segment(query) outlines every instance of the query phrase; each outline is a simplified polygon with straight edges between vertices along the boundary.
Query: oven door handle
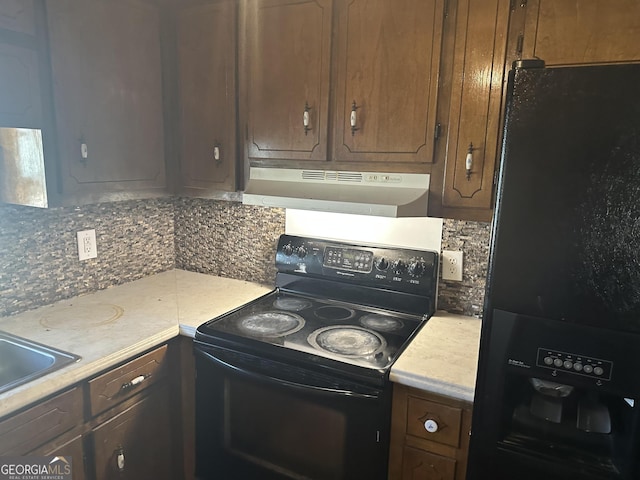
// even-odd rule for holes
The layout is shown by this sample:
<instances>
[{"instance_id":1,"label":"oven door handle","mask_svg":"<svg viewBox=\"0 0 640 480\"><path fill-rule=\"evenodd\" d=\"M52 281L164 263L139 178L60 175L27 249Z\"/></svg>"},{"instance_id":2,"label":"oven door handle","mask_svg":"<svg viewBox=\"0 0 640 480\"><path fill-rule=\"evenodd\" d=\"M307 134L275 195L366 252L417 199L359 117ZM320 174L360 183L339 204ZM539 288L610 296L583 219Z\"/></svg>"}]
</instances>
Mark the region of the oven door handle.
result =
<instances>
[{"instance_id":1,"label":"oven door handle","mask_svg":"<svg viewBox=\"0 0 640 480\"><path fill-rule=\"evenodd\" d=\"M250 371L231 364L205 351L196 348L195 352L210 361L225 369L233 371L244 376L269 383L305 391L311 390L315 393L323 394L333 396L346 397L364 399L378 399L380 395L356 392L349 390L335 389L314 385L302 384Z\"/></svg>"}]
</instances>

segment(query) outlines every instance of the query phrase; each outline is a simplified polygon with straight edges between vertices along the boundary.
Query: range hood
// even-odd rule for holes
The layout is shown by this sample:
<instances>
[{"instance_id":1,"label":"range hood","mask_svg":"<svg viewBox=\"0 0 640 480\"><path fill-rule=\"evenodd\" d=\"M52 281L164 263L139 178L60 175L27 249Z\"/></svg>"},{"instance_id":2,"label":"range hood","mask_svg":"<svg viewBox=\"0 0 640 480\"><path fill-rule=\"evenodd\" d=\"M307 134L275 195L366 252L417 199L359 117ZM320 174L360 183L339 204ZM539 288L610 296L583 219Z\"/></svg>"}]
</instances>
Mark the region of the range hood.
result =
<instances>
[{"instance_id":1,"label":"range hood","mask_svg":"<svg viewBox=\"0 0 640 480\"><path fill-rule=\"evenodd\" d=\"M335 171L298 169L251 167L249 178L243 197L243 204L296 209L390 217L426 217L427 212L430 174L424 174Z\"/></svg>"}]
</instances>

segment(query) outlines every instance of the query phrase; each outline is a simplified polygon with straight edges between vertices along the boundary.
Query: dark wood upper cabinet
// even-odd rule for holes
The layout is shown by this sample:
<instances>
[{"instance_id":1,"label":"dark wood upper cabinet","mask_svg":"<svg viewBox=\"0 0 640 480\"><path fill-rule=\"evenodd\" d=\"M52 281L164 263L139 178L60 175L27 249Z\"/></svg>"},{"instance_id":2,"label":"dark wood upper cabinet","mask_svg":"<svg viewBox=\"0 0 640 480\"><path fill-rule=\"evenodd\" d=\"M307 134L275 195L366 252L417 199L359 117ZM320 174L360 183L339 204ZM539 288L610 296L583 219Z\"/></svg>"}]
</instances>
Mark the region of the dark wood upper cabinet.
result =
<instances>
[{"instance_id":1,"label":"dark wood upper cabinet","mask_svg":"<svg viewBox=\"0 0 640 480\"><path fill-rule=\"evenodd\" d=\"M310 160L327 160L338 169L364 168L418 171L413 165L432 163L444 0L248 0L245 26L246 76L243 84L246 100L243 107L246 117L246 150L249 161L284 160L292 167Z\"/></svg>"},{"instance_id":2,"label":"dark wood upper cabinet","mask_svg":"<svg viewBox=\"0 0 640 480\"><path fill-rule=\"evenodd\" d=\"M547 66L553 66L626 62L640 62L640 50L637 45L640 40L640 3L636 0L591 0L587 1L565 0L528 0L523 31L522 58L539 58L544 60Z\"/></svg>"},{"instance_id":3,"label":"dark wood upper cabinet","mask_svg":"<svg viewBox=\"0 0 640 480\"><path fill-rule=\"evenodd\" d=\"M476 219L490 220L494 187L494 173L499 151L500 122L502 113L502 100L509 8L509 0L459 0L456 7L450 12L452 24L450 43L452 47L452 55L442 59L451 78L448 108L448 126L446 130L445 167L444 185L442 199L443 213L448 214L446 208L467 209L466 216ZM470 168L467 172L467 159L470 154Z\"/></svg>"},{"instance_id":4,"label":"dark wood upper cabinet","mask_svg":"<svg viewBox=\"0 0 640 480\"><path fill-rule=\"evenodd\" d=\"M0 4L0 28L30 35L35 35L36 33L34 0L3 0Z\"/></svg>"},{"instance_id":5,"label":"dark wood upper cabinet","mask_svg":"<svg viewBox=\"0 0 640 480\"><path fill-rule=\"evenodd\" d=\"M0 43L0 127L42 128L42 103L39 79L39 58L36 50L18 45Z\"/></svg>"},{"instance_id":6,"label":"dark wood upper cabinet","mask_svg":"<svg viewBox=\"0 0 640 480\"><path fill-rule=\"evenodd\" d=\"M52 70L55 119L63 195L70 201L88 202L148 195L153 192L161 193L165 186L162 77L161 70L160 16L157 5L139 0L48 0L46 4Z\"/></svg>"},{"instance_id":7,"label":"dark wood upper cabinet","mask_svg":"<svg viewBox=\"0 0 640 480\"><path fill-rule=\"evenodd\" d=\"M333 157L338 162L408 163L432 163L443 21L443 0L341 0L336 2L336 26L337 52L335 66L337 74L335 85L335 113Z\"/></svg>"},{"instance_id":8,"label":"dark wood upper cabinet","mask_svg":"<svg viewBox=\"0 0 640 480\"><path fill-rule=\"evenodd\" d=\"M332 0L247 0L244 45L246 52L246 71L244 97L247 118L246 131L246 148L249 159L293 159L302 161L327 159L327 145L332 18Z\"/></svg>"},{"instance_id":9,"label":"dark wood upper cabinet","mask_svg":"<svg viewBox=\"0 0 640 480\"><path fill-rule=\"evenodd\" d=\"M236 61L237 55L236 42L237 2L226 0L213 3L193 3L175 11L177 58L180 161L182 176L182 190L187 193L203 197L216 190L235 191L237 158L236 147Z\"/></svg>"}]
</instances>

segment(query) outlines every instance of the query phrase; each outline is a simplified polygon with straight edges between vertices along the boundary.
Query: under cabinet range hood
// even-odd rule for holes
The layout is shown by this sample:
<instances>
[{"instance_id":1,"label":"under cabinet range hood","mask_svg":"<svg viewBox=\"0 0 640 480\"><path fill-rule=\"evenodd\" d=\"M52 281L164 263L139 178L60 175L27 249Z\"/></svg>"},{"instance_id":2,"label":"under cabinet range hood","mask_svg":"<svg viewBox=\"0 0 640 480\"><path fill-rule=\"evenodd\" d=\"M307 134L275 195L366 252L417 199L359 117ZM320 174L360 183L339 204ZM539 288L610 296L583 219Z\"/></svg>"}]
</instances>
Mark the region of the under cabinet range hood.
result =
<instances>
[{"instance_id":1,"label":"under cabinet range hood","mask_svg":"<svg viewBox=\"0 0 640 480\"><path fill-rule=\"evenodd\" d=\"M422 174L367 172L251 167L249 178L243 197L243 204L296 209L390 217L426 217L427 213L430 174Z\"/></svg>"}]
</instances>

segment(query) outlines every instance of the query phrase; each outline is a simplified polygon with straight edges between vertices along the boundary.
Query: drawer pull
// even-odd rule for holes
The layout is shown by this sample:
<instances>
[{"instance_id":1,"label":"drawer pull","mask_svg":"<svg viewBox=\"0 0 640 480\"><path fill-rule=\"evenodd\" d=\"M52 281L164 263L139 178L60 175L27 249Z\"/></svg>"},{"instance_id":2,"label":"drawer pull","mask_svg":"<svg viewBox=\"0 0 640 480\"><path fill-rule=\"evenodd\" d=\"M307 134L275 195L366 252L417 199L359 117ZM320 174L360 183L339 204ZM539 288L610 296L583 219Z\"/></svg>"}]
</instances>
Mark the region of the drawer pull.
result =
<instances>
[{"instance_id":1,"label":"drawer pull","mask_svg":"<svg viewBox=\"0 0 640 480\"><path fill-rule=\"evenodd\" d=\"M124 472L125 468L125 459L124 450L122 446L119 446L117 450L116 451L117 457L116 455L118 471L123 472Z\"/></svg>"},{"instance_id":2,"label":"drawer pull","mask_svg":"<svg viewBox=\"0 0 640 480\"><path fill-rule=\"evenodd\" d=\"M125 390L138 385L140 384L149 377L152 376L149 374L145 374L134 378L130 381L122 385L121 389Z\"/></svg>"},{"instance_id":3,"label":"drawer pull","mask_svg":"<svg viewBox=\"0 0 640 480\"><path fill-rule=\"evenodd\" d=\"M438 424L435 420L431 419L427 419L424 423L425 430L430 433L435 433L437 432L439 428Z\"/></svg>"}]
</instances>

